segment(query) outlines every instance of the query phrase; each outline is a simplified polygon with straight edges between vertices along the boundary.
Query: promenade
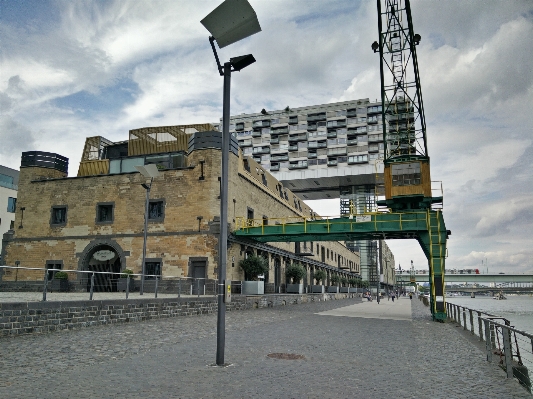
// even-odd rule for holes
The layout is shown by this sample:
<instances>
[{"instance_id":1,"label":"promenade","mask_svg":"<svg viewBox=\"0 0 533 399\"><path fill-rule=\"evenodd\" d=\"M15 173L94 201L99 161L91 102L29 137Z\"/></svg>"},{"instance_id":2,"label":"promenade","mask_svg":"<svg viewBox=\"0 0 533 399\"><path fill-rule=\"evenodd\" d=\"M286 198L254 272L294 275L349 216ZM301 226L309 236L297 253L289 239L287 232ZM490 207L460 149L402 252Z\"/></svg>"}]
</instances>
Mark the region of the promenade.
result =
<instances>
[{"instance_id":1,"label":"promenade","mask_svg":"<svg viewBox=\"0 0 533 399\"><path fill-rule=\"evenodd\" d=\"M484 360L484 353L462 330L451 323L432 323L428 309L417 299L402 298L394 302L387 300L357 303L350 299L241 311L228 312L226 319L226 361L232 365L224 368L208 366L215 362L216 342L216 315L184 317L102 326L46 334L0 338L0 398L324 398L532 398L515 380L506 379L502 370ZM299 359L272 358L267 355L276 353L298 355Z\"/></svg>"}]
</instances>

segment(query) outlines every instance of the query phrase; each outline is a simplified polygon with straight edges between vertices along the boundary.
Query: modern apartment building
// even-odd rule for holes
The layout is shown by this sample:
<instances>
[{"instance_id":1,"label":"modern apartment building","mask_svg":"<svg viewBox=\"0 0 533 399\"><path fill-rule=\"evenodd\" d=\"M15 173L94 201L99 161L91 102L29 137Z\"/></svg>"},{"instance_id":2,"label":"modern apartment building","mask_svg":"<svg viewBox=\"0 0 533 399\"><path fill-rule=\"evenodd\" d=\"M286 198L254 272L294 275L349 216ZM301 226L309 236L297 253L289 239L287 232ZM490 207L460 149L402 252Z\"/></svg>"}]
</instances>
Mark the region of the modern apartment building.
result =
<instances>
[{"instance_id":1,"label":"modern apartment building","mask_svg":"<svg viewBox=\"0 0 533 399\"><path fill-rule=\"evenodd\" d=\"M0 239L9 230L14 228L15 214L17 198L18 181L19 177L19 171L6 167L0 165ZM0 254L0 264L2 264L3 257Z\"/></svg>"},{"instance_id":2,"label":"modern apartment building","mask_svg":"<svg viewBox=\"0 0 533 399\"><path fill-rule=\"evenodd\" d=\"M264 110L258 113L235 115L230 118L230 131L237 141L245 156L250 156L277 179L286 187L305 200L340 198L340 215L347 215L351 211L359 213L376 210L376 198L383 193L383 156L384 152L382 110L381 100L372 102L367 98L357 100L270 111ZM348 247L361 253L361 272L362 278L376 284L377 280L375 270L378 260L378 246L376 241L353 241L345 243ZM216 127L221 131L221 124Z\"/></svg>"}]
</instances>

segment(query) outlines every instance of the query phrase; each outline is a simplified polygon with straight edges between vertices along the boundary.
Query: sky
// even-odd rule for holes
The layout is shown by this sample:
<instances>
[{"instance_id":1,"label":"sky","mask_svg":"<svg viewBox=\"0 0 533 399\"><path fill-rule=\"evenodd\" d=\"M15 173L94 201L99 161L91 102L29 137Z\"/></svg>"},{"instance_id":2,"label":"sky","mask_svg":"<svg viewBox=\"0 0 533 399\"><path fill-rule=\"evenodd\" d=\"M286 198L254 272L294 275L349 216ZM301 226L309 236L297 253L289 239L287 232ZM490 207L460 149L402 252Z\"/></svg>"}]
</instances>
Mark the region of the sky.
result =
<instances>
[{"instance_id":1,"label":"sky","mask_svg":"<svg viewBox=\"0 0 533 399\"><path fill-rule=\"evenodd\" d=\"M206 31L199 21L219 5L221 0L94 1L0 0L0 165L19 169L21 152L34 150L53 152L70 158L69 175L75 177L86 137L100 135L112 141L126 140L130 129L153 126L216 122L222 114L222 86ZM447 268L478 268L484 272L533 273L533 20L533 2L526 0L411 0L414 29L422 38L417 51L425 113L432 180L442 181L444 192L444 215L446 226L452 233L448 242ZM222 60L252 52L257 62L232 77L231 114L258 112L263 108L273 110L364 98L380 99L379 58L369 47L378 37L376 2L349 0L251 0L263 31L219 51ZM397 264L408 269L412 260L416 269L427 269L427 261L416 241L388 240ZM308 202L320 215L339 215L338 200Z\"/></svg>"}]
</instances>

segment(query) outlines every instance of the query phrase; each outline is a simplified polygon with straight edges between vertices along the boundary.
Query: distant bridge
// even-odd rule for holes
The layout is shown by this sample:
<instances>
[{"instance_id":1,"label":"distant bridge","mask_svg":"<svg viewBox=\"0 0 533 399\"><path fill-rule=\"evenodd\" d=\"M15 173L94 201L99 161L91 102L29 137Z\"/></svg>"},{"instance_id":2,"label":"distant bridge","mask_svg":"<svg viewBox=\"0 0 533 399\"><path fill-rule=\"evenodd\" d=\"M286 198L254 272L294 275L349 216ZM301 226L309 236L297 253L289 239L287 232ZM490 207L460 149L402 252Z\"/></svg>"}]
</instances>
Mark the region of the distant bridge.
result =
<instances>
[{"instance_id":1,"label":"distant bridge","mask_svg":"<svg viewBox=\"0 0 533 399\"><path fill-rule=\"evenodd\" d=\"M533 274L449 274L445 273L443 281L446 283L464 283L468 282L473 283L492 283L496 284L507 283L529 283L533 285ZM410 273L401 274L396 274L396 282L406 284L412 282ZM415 274L413 277L416 283L425 283L429 281L429 274Z\"/></svg>"},{"instance_id":2,"label":"distant bridge","mask_svg":"<svg viewBox=\"0 0 533 399\"><path fill-rule=\"evenodd\" d=\"M529 287L481 287L446 287L446 292L467 292L465 293L491 292L494 294L501 291L505 293L528 293L533 294L533 286Z\"/></svg>"}]
</instances>

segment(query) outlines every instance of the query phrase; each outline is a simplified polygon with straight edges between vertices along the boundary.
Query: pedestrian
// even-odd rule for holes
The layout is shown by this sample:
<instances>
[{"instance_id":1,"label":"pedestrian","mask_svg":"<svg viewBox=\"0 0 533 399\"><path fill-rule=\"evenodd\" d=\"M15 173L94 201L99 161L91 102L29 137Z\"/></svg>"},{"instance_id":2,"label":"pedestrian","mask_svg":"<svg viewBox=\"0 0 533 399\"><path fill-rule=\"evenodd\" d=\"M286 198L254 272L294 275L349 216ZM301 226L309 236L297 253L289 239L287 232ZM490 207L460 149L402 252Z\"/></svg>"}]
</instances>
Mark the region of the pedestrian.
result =
<instances>
[{"instance_id":1,"label":"pedestrian","mask_svg":"<svg viewBox=\"0 0 533 399\"><path fill-rule=\"evenodd\" d=\"M411 292L410 291L409 296L410 300L412 300L413 293Z\"/></svg>"},{"instance_id":2,"label":"pedestrian","mask_svg":"<svg viewBox=\"0 0 533 399\"><path fill-rule=\"evenodd\" d=\"M392 302L394 302L395 297L395 293L393 291L391 297L392 298Z\"/></svg>"}]
</instances>

